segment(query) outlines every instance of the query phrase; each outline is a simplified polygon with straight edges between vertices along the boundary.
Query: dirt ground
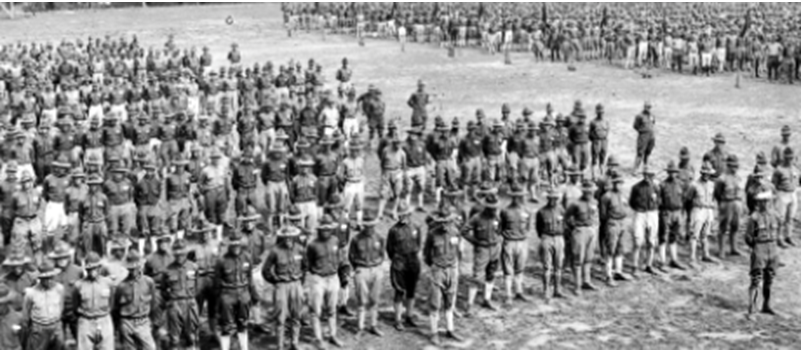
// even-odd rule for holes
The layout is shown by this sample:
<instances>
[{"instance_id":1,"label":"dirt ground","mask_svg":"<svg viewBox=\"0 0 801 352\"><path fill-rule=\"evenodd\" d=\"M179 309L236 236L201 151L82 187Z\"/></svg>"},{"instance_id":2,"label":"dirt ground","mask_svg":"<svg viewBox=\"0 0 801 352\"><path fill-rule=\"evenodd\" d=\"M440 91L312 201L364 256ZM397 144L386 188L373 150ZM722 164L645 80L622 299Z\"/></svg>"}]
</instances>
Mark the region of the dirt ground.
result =
<instances>
[{"instance_id":1,"label":"dirt ground","mask_svg":"<svg viewBox=\"0 0 801 352\"><path fill-rule=\"evenodd\" d=\"M468 118L480 107L492 118L500 115L500 105L508 101L516 118L526 105L535 111L535 117L543 117L545 104L550 101L558 112L569 113L575 99L582 100L588 113L600 102L613 129L610 142L611 152L630 168L634 158L635 132L631 126L644 101L652 101L657 119L657 146L654 153L655 165L664 166L670 158L677 158L681 145L691 149L696 170L700 169L700 156L712 146L711 138L717 131L726 134L730 150L740 157L743 171L752 169L756 151L769 151L778 140L779 128L786 123L796 128L799 89L795 86L776 85L744 78L738 90L733 75L702 78L656 71L652 79L642 79L640 74L601 64L579 63L575 72L569 72L564 64L538 63L525 54L512 54L513 65L504 65L502 56L491 56L477 50L459 50L456 58L449 58L444 49L410 43L402 53L397 42L370 40L361 48L353 38L300 32L287 39L278 4L245 4L241 5L178 7L48 13L17 20L0 22L1 41L60 41L64 38L135 35L144 43L160 47L171 33L179 46L208 46L221 64L231 43L238 42L246 65L270 60L278 66L293 58L304 63L311 57L322 64L330 80L343 57L350 59L357 89L362 90L373 83L384 92L390 118L401 117L401 126L408 125L410 113L404 101L422 78L436 97L431 116ZM517 304L494 314L480 310L477 318L457 320L457 329L467 341L441 346L452 349L768 349L801 347L800 329L801 299L796 295L801 272L797 249L781 252L785 266L780 269L775 287L775 308L783 313L783 317L758 316L755 322L744 319L748 281L746 257L706 266L695 272L672 272L668 275L626 283L622 286L546 304L543 300L536 240L532 240L526 291L536 299L530 304ZM341 336L349 349L428 349L428 323L420 313L422 327L397 334L391 326L391 290L388 280L381 305L383 338L368 337L359 342L352 340L354 321L345 320ZM253 334L251 348L274 348L272 336ZM418 292L424 303L429 289L425 279ZM466 287L461 287L460 306L466 295ZM231 26L224 23L228 14L235 20ZM495 299L503 298L502 290L496 288ZM377 186L374 182L367 191L375 193ZM470 265L465 264L462 271L470 273Z\"/></svg>"}]
</instances>

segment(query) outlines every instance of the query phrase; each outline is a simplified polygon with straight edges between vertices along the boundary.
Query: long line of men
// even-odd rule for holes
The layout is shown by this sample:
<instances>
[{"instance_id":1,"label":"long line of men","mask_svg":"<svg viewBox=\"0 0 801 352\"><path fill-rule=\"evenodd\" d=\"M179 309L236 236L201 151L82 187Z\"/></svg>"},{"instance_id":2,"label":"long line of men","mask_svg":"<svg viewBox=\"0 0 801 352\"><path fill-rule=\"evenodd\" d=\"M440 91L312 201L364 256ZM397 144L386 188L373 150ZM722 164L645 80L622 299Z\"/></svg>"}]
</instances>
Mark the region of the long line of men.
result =
<instances>
[{"instance_id":1,"label":"long line of men","mask_svg":"<svg viewBox=\"0 0 801 352\"><path fill-rule=\"evenodd\" d=\"M433 342L439 343L439 313L444 310L447 338L460 339L453 324L462 253L466 241L474 249L466 315L472 315L478 294L483 288L483 306L495 310L491 297L497 272L502 268L507 299L529 300L522 287L530 242L540 238L546 296L563 296L561 275L565 258L574 275L575 292L595 288L591 274L596 245L600 243L609 285L624 279L622 239L629 235L625 222L633 221L634 276L685 266L678 257L679 240L691 234L690 265L698 265L695 247L702 246L701 260L715 261L706 240L718 220L719 257L725 257L723 238L729 237L730 254L738 254L736 235L743 197L755 215L774 188L777 201L767 210L782 210L783 218L770 217L771 224L749 224L746 238L790 246L798 177L793 165L789 127L782 130L783 141L770 155L776 171L768 182L765 157L743 192L737 174L737 159L725 152L725 138L717 136L696 181L687 150L682 151L678 166L668 165L668 178L657 185L649 156L654 147L656 119L647 103L632 125L638 131L636 173L642 164L644 179L633 187L628 200L622 198L620 163L606 154L610 129L599 104L591 122L579 101L568 115L555 114L550 104L540 119L527 107L516 120L505 103L498 117L488 121L482 109L460 134L458 118L450 124L435 116L433 131L427 132L428 107L433 101L421 80L407 102L412 116L404 141L395 119L384 125L385 103L374 85L358 98L351 82L352 72L345 59L336 74L338 87L326 84L318 64L311 63L302 83L289 84L278 78L291 76L287 68L273 78L271 70L243 73L236 85L221 83L227 93L215 91L214 70L185 67L143 68L155 89L142 97L126 89L122 102L96 91L110 88L104 72L86 73L79 57L95 52L113 62L117 53L139 45L107 39L89 47L66 43L49 52L46 45L6 47L5 55L24 58L24 71L5 70L10 92L4 100L11 132L2 185L4 239L9 240L3 283L8 287L5 314L18 314L14 339L29 349L59 348L70 335L80 349L113 348L116 337L125 347L152 348L198 347L199 316L205 310L209 329L226 350L235 334L241 348L248 348L248 323L270 309L280 347L298 347L300 321L306 311L318 346L340 345L337 315L350 315L351 288L356 299L358 334L381 335L377 311L386 274L382 264L389 259L396 329L418 325L414 312L421 265L428 264L433 285L430 315ZM376 157L381 170L378 212L365 205L366 163ZM16 99L39 91L38 81L59 82L54 117L48 99ZM764 276L764 311L771 311L769 301L775 263L766 259L754 283L758 288ZM430 187L439 208L418 225L412 218L414 210L424 211L425 195ZM385 237L376 230L390 203L393 225ZM88 80L92 90L73 99L71 82ZM135 82L140 74L122 70L123 75L107 72L114 80ZM235 72L241 59L235 46L228 57ZM534 214L529 207L545 193L546 205ZM272 306L266 303L267 282L273 286ZM500 210L502 194L511 198L511 205ZM321 318L326 316L329 332L324 339ZM640 248L646 249L645 266L639 261ZM60 129L50 135L51 117ZM163 52L177 50L169 39ZM260 99L251 102L255 82ZM467 210L467 199L479 204ZM236 218L229 217L231 201Z\"/></svg>"}]
</instances>

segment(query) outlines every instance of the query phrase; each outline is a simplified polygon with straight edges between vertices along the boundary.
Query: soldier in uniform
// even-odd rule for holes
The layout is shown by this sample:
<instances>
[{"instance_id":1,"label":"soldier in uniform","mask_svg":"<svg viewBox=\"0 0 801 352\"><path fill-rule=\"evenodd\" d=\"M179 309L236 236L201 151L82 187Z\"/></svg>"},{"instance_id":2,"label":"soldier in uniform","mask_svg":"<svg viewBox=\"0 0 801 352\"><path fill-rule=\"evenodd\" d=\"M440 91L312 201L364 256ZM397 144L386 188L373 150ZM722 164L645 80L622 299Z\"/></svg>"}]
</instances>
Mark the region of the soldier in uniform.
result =
<instances>
[{"instance_id":1,"label":"soldier in uniform","mask_svg":"<svg viewBox=\"0 0 801 352\"><path fill-rule=\"evenodd\" d=\"M700 177L691 184L686 197L689 207L691 236L690 237L690 267L695 267L697 264L697 248L700 243L702 251L702 260L708 262L717 262L710 254L708 239L713 226L714 210L716 206L714 196L715 183L712 180L715 173L709 162L704 162L700 171Z\"/></svg>"},{"instance_id":2,"label":"soldier in uniform","mask_svg":"<svg viewBox=\"0 0 801 352\"><path fill-rule=\"evenodd\" d=\"M263 164L261 174L262 180L265 185L266 203L269 214L268 223L272 225L276 223L283 224L283 217L289 202L289 193L287 183L289 178L288 174L287 161L285 155L287 148L282 145L274 145L269 154L269 160Z\"/></svg>"},{"instance_id":3,"label":"soldier in uniform","mask_svg":"<svg viewBox=\"0 0 801 352\"><path fill-rule=\"evenodd\" d=\"M199 315L203 313L203 309L205 306L208 320L209 331L213 331L216 327L217 309L217 298L214 285L213 270L218 258L219 244L211 243L209 234L217 230L212 223L211 225L202 215L190 232L197 243L187 256L197 264L197 278L196 299Z\"/></svg>"},{"instance_id":4,"label":"soldier in uniform","mask_svg":"<svg viewBox=\"0 0 801 352\"><path fill-rule=\"evenodd\" d=\"M86 175L82 168L76 168L71 175L71 181L66 191L64 205L66 216L64 232L62 239L73 246L77 245L77 242L81 228L80 227L80 218L79 213L81 204L86 200L88 193L88 187L85 183ZM82 258L88 252L85 252L81 254Z\"/></svg>"},{"instance_id":5,"label":"soldier in uniform","mask_svg":"<svg viewBox=\"0 0 801 352\"><path fill-rule=\"evenodd\" d=\"M771 289L776 271L779 265L778 249L775 242L779 239L778 231L779 225L779 216L768 208L768 203L772 198L771 192L763 192L756 197L758 206L758 210L749 217L746 227L745 241L751 248L751 260L750 271L751 283L749 289L749 306L747 315L750 319L755 312L761 286L763 296L762 313L774 315L777 313L770 307Z\"/></svg>"},{"instance_id":6,"label":"soldier in uniform","mask_svg":"<svg viewBox=\"0 0 801 352\"><path fill-rule=\"evenodd\" d=\"M519 181L525 184L528 197L532 202L537 202L537 195L539 191L540 176L540 143L536 125L533 121L528 123L525 134L517 144L520 156L520 160L518 170L520 177Z\"/></svg>"},{"instance_id":7,"label":"soldier in uniform","mask_svg":"<svg viewBox=\"0 0 801 352\"><path fill-rule=\"evenodd\" d=\"M302 173L294 177L290 183L289 192L289 200L301 211L302 221L302 226L307 229L312 230L316 228L318 222L317 219L319 215L317 204L318 198L315 193L319 186L317 179L311 172L312 165L314 167L314 162L310 160L300 160L298 163Z\"/></svg>"},{"instance_id":8,"label":"soldier in uniform","mask_svg":"<svg viewBox=\"0 0 801 352\"><path fill-rule=\"evenodd\" d=\"M378 309L381 286L384 275L380 267L384 259L384 252L386 245L386 240L377 234L375 227L378 222L377 216L368 215L362 225L362 230L351 240L349 251L349 260L353 266L356 295L358 306L358 321L356 337L357 339L366 331L380 337L384 334L377 328L378 318ZM365 329L365 323L368 313L370 318L369 328Z\"/></svg>"},{"instance_id":9,"label":"soldier in uniform","mask_svg":"<svg viewBox=\"0 0 801 352\"><path fill-rule=\"evenodd\" d=\"M65 308L66 314L76 317L78 322L77 333L77 349L82 350L90 350L94 349L109 350L114 349L114 326L110 315L115 289L110 279L100 275L101 259L99 254L91 251L87 256L84 266L86 273L85 277L77 281L72 288L66 301L70 305Z\"/></svg>"},{"instance_id":10,"label":"soldier in uniform","mask_svg":"<svg viewBox=\"0 0 801 352\"><path fill-rule=\"evenodd\" d=\"M19 251L12 251L10 255L6 258L2 264L6 269L1 281L5 283L17 294L16 298L12 303L12 308L18 311L24 308L22 299L26 289L34 285L36 281L36 277L30 272L25 269L29 265L30 259Z\"/></svg>"},{"instance_id":11,"label":"soldier in uniform","mask_svg":"<svg viewBox=\"0 0 801 352\"><path fill-rule=\"evenodd\" d=\"M107 196L100 189L103 182L99 175L92 175L87 182L88 190L85 199L78 206L79 221L81 229L81 236L79 240L82 258L92 251L100 253L105 253L109 230L106 223L107 215L112 215L111 210L113 206Z\"/></svg>"},{"instance_id":12,"label":"soldier in uniform","mask_svg":"<svg viewBox=\"0 0 801 352\"><path fill-rule=\"evenodd\" d=\"M115 291L112 306L112 314L115 324L119 330L119 336L123 349L132 350L155 350L156 346L152 333L152 321L160 308L161 300L159 292L153 279L142 274L143 261L137 250L131 250L126 257L125 265L128 271L128 275L119 285Z\"/></svg>"},{"instance_id":13,"label":"soldier in uniform","mask_svg":"<svg viewBox=\"0 0 801 352\"><path fill-rule=\"evenodd\" d=\"M148 161L145 165L146 175L136 183L134 191L134 197L138 211L137 216L138 229L140 232L140 237L151 238L151 245L155 244L151 237L151 233L155 232L155 228L162 228L162 210L159 204L162 193L162 187L163 181L156 174L156 166L152 161Z\"/></svg>"},{"instance_id":14,"label":"soldier in uniform","mask_svg":"<svg viewBox=\"0 0 801 352\"><path fill-rule=\"evenodd\" d=\"M598 289L591 283L591 270L597 241L598 217L598 207L594 198L595 184L585 179L581 186L582 194L581 198L569 205L565 212L565 220L570 238L570 247L573 269L576 285L575 292L577 296L581 296L581 290L594 290Z\"/></svg>"},{"instance_id":15,"label":"soldier in uniform","mask_svg":"<svg viewBox=\"0 0 801 352\"><path fill-rule=\"evenodd\" d=\"M53 162L54 173L48 175L44 178L42 196L46 202L43 216L44 222L44 229L43 250L47 252L53 249L56 240L55 236L56 232L66 224L66 216L64 206L64 202L67 188L70 182L70 178L68 171L71 165L64 159L60 159Z\"/></svg>"},{"instance_id":16,"label":"soldier in uniform","mask_svg":"<svg viewBox=\"0 0 801 352\"><path fill-rule=\"evenodd\" d=\"M53 251L48 254L48 259L52 260L55 266L59 271L58 275L55 276L54 280L67 288L83 276L83 269L74 263L74 255L73 251L66 242L59 242Z\"/></svg>"},{"instance_id":17,"label":"soldier in uniform","mask_svg":"<svg viewBox=\"0 0 801 352\"><path fill-rule=\"evenodd\" d=\"M400 140L398 136L390 136L391 140L389 145L379 152L379 159L381 166L381 180L379 194L378 215L379 219L383 217L385 206L388 199L394 202L392 213L392 218L397 219L398 208L401 198L401 193L404 187L405 173L407 168L405 152L400 147Z\"/></svg>"},{"instance_id":18,"label":"soldier in uniform","mask_svg":"<svg viewBox=\"0 0 801 352\"><path fill-rule=\"evenodd\" d=\"M18 250L33 253L36 258L37 263L41 263L41 250L42 240L41 236L43 228L38 216L41 202L39 195L33 187L33 178L31 172L23 171L21 179L21 188L12 195L11 206L12 212L13 226L11 232L11 239L12 250Z\"/></svg>"},{"instance_id":19,"label":"soldier in uniform","mask_svg":"<svg viewBox=\"0 0 801 352\"><path fill-rule=\"evenodd\" d=\"M342 67L337 70L336 77L337 81L339 81L338 92L339 97L342 98L347 94L354 91L353 85L351 81L352 74L352 70L348 66L348 59L343 57L342 62Z\"/></svg>"},{"instance_id":20,"label":"soldier in uniform","mask_svg":"<svg viewBox=\"0 0 801 352\"><path fill-rule=\"evenodd\" d=\"M720 258L725 258L724 244L726 236L728 235L730 247L730 255L735 256L739 256L741 252L738 251L735 238L739 228L740 215L743 205L743 191L741 187L742 182L737 173L739 165L738 158L734 155L728 155L726 159L726 172L718 177L715 183L713 197L718 203L718 222L719 226L718 233L719 254Z\"/></svg>"},{"instance_id":21,"label":"soldier in uniform","mask_svg":"<svg viewBox=\"0 0 801 352\"><path fill-rule=\"evenodd\" d=\"M411 125L414 128L419 128L423 131L425 129L427 120L427 106L430 102L430 96L425 90L425 84L422 80L418 80L417 86L418 90L411 95L407 101L407 105L412 108Z\"/></svg>"},{"instance_id":22,"label":"soldier in uniform","mask_svg":"<svg viewBox=\"0 0 801 352\"><path fill-rule=\"evenodd\" d=\"M109 252L102 269L101 274L109 278L113 286L119 285L128 275L128 271L125 265L125 254L128 248L128 242L123 243L122 241L116 239L109 242L108 248Z\"/></svg>"},{"instance_id":23,"label":"soldier in uniform","mask_svg":"<svg viewBox=\"0 0 801 352\"><path fill-rule=\"evenodd\" d=\"M243 214L249 206L256 206L258 203L256 190L257 188L259 177L258 178L259 170L255 164L252 149L248 148L242 154L240 158L240 162L234 167L231 181L232 187L236 192L235 205L236 214Z\"/></svg>"},{"instance_id":24,"label":"soldier in uniform","mask_svg":"<svg viewBox=\"0 0 801 352\"><path fill-rule=\"evenodd\" d=\"M568 128L568 138L570 142L571 155L572 163L577 166L580 173L585 177L587 177L587 168L592 167L590 137L590 128L586 121L586 116L582 113L575 117L579 118Z\"/></svg>"},{"instance_id":25,"label":"soldier in uniform","mask_svg":"<svg viewBox=\"0 0 801 352\"><path fill-rule=\"evenodd\" d=\"M467 126L468 133L459 143L458 150L457 161L461 168L461 186L466 192L466 196L471 199L475 199L475 189L480 179L482 171L482 139L474 121L468 121Z\"/></svg>"},{"instance_id":26,"label":"soldier in uniform","mask_svg":"<svg viewBox=\"0 0 801 352\"><path fill-rule=\"evenodd\" d=\"M13 195L19 190L20 186L18 182L17 171L18 170L16 162L12 160L5 165L5 179L0 184L0 199L2 199L2 203L0 209L0 229L3 235L3 246L8 246L11 240L11 232L13 225L13 213L12 204L14 199Z\"/></svg>"},{"instance_id":27,"label":"soldier in uniform","mask_svg":"<svg viewBox=\"0 0 801 352\"><path fill-rule=\"evenodd\" d=\"M328 217L323 217L316 237L307 245L306 256L309 271L306 277L306 282L309 286L310 302L310 312L315 338L316 348L324 348L323 335L320 319L324 309L326 310L330 332L329 342L337 347L343 347L337 336L337 312L338 294L341 288L338 273L340 266L340 249L343 244L339 243L339 239L333 235L335 224L328 221Z\"/></svg>"},{"instance_id":28,"label":"soldier in uniform","mask_svg":"<svg viewBox=\"0 0 801 352\"><path fill-rule=\"evenodd\" d=\"M595 167L598 166L598 171L597 175L602 175L605 173L604 168L606 161L608 145L608 137L610 128L608 121L603 119L604 111L603 105L599 104L596 107L596 118L590 122L589 131L589 137L591 142L592 160L592 177L595 178Z\"/></svg>"},{"instance_id":29,"label":"soldier in uniform","mask_svg":"<svg viewBox=\"0 0 801 352\"><path fill-rule=\"evenodd\" d=\"M799 172L795 164L795 159L793 149L787 146L782 152L782 158L780 164L775 166L775 170L772 176L772 182L777 191L776 210L780 216L778 245L783 248L787 246L796 246L791 237L793 233L795 217L798 207L797 189L799 184Z\"/></svg>"},{"instance_id":30,"label":"soldier in uniform","mask_svg":"<svg viewBox=\"0 0 801 352\"><path fill-rule=\"evenodd\" d=\"M129 169L120 166L112 169L112 178L103 184L103 192L108 198L110 205L108 213L108 228L110 233L121 233L125 235L131 235L131 229L135 226L136 213L136 206L134 202L134 187L130 179L125 177ZM90 186L90 194L91 192L91 183L87 182ZM142 246L139 250L143 250Z\"/></svg>"},{"instance_id":31,"label":"soldier in uniform","mask_svg":"<svg viewBox=\"0 0 801 352\"><path fill-rule=\"evenodd\" d=\"M203 202L205 209L205 216L207 220L217 226L216 234L218 240L222 238L222 225L225 221L225 213L228 203L228 187L229 183L227 169L221 162L222 155L221 151L214 149L211 154L211 164L203 168L201 172L198 184L204 198Z\"/></svg>"},{"instance_id":32,"label":"soldier in uniform","mask_svg":"<svg viewBox=\"0 0 801 352\"><path fill-rule=\"evenodd\" d=\"M6 284L0 282L0 349L7 350L21 350L23 346L22 335L22 317L21 313L11 308L10 303L15 300L18 294L10 289Z\"/></svg>"},{"instance_id":33,"label":"soldier in uniform","mask_svg":"<svg viewBox=\"0 0 801 352\"><path fill-rule=\"evenodd\" d=\"M330 197L337 193L339 186L340 164L342 160L340 156L332 147L335 141L329 136L324 136L319 142L319 149L313 160L314 174L316 177L316 205L319 211L328 202Z\"/></svg>"},{"instance_id":34,"label":"soldier in uniform","mask_svg":"<svg viewBox=\"0 0 801 352\"><path fill-rule=\"evenodd\" d=\"M190 186L190 175L185 172L188 161L182 158L172 161L176 169L166 178L166 199L169 205L169 229L171 233L178 233L179 238L183 238L185 233L189 228L189 225L192 208L189 198Z\"/></svg>"},{"instance_id":35,"label":"soldier in uniform","mask_svg":"<svg viewBox=\"0 0 801 352\"><path fill-rule=\"evenodd\" d=\"M390 273L390 280L394 289L395 328L400 331L404 331L404 322L411 327L417 327L413 312L416 289L420 274L420 264L419 255L423 245L424 234L421 227L411 222L412 209L404 202L400 207L398 214L399 218L398 222L390 228L387 236L386 245L387 256L391 260ZM405 319L402 319L403 313L403 307L405 307Z\"/></svg>"},{"instance_id":36,"label":"soldier in uniform","mask_svg":"<svg viewBox=\"0 0 801 352\"><path fill-rule=\"evenodd\" d=\"M215 266L214 273L219 301L220 344L223 350L229 350L231 335L236 333L241 350L248 350L248 341L247 322L249 321L250 307L258 297L252 283L252 267L250 253L244 252L242 247L245 243L236 230L232 236L228 238L227 251L218 261Z\"/></svg>"},{"instance_id":37,"label":"soldier in uniform","mask_svg":"<svg viewBox=\"0 0 801 352\"><path fill-rule=\"evenodd\" d=\"M777 168L778 166L783 164L784 156L783 154L786 149L790 147L790 138L792 134L791 129L788 125L784 125L781 129L781 139L780 143L771 150L771 161L770 163L772 167ZM795 161L793 159L793 164Z\"/></svg>"},{"instance_id":38,"label":"soldier in uniform","mask_svg":"<svg viewBox=\"0 0 801 352\"><path fill-rule=\"evenodd\" d=\"M684 237L685 222L683 209L685 204L685 188L683 183L677 178L680 171L676 166L675 162L671 160L666 169L668 176L659 186L658 192L660 216L659 223L659 254L661 266L657 267L662 271L666 273L666 266L684 271L685 268L678 259L678 241ZM667 257L668 247L670 254L670 262L667 261Z\"/></svg>"},{"instance_id":39,"label":"soldier in uniform","mask_svg":"<svg viewBox=\"0 0 801 352\"><path fill-rule=\"evenodd\" d=\"M423 260L430 268L432 291L430 315L431 341L435 346L440 343L438 326L440 311L444 309L446 324L446 336L457 341L461 341L460 337L455 333L454 316L458 291L459 266L462 250L462 240L459 234L459 227L452 224L453 220L449 207L442 207L434 214L423 247Z\"/></svg>"},{"instance_id":40,"label":"soldier in uniform","mask_svg":"<svg viewBox=\"0 0 801 352\"><path fill-rule=\"evenodd\" d=\"M198 307L196 301L198 266L194 263L187 260L188 252L185 240L179 239L172 243L172 255L174 259L156 279L163 299L166 304L167 327L169 340L169 347L173 349L187 347L192 350L198 347L198 332L199 320Z\"/></svg>"},{"instance_id":41,"label":"soldier in uniform","mask_svg":"<svg viewBox=\"0 0 801 352\"><path fill-rule=\"evenodd\" d=\"M497 209L500 203L494 194L489 194L480 203L482 209L465 224L460 231L466 240L474 246L473 285L469 286L466 316L472 315L472 307L480 287L484 287L484 296L483 307L493 311L497 310L491 302L491 297L494 285L494 279L501 261L501 237Z\"/></svg>"},{"instance_id":42,"label":"soldier in uniform","mask_svg":"<svg viewBox=\"0 0 801 352\"><path fill-rule=\"evenodd\" d=\"M266 291L259 267L267 250L267 239L263 231L259 229L256 225L261 220L261 216L254 207L251 206L237 218L240 226L238 230L243 238L243 243L247 246L250 256L254 289L255 294L259 294L254 300L255 304L251 308L250 318L257 327L263 327L263 318L262 309L266 310L265 305L260 293Z\"/></svg>"},{"instance_id":43,"label":"soldier in uniform","mask_svg":"<svg viewBox=\"0 0 801 352\"><path fill-rule=\"evenodd\" d=\"M659 218L658 214L659 200L659 194L657 186L653 180L654 174L653 170L648 167L644 167L642 172L643 179L632 187L628 203L634 213L633 219L634 251L633 257L634 265L632 275L637 279L640 266L640 249L643 245L647 246L647 258L645 272L655 275L652 265L655 248L658 246L657 235Z\"/></svg>"},{"instance_id":44,"label":"soldier in uniform","mask_svg":"<svg viewBox=\"0 0 801 352\"><path fill-rule=\"evenodd\" d=\"M307 268L303 246L298 240L301 231L294 227L285 227L277 231L276 246L270 251L262 268L261 274L265 280L274 286L273 296L275 324L275 330L278 338L277 349L282 350L285 346L285 332L288 324L289 330L289 349L297 349L300 335L301 319L301 312L303 308L304 294L302 279Z\"/></svg>"},{"instance_id":45,"label":"soldier in uniform","mask_svg":"<svg viewBox=\"0 0 801 352\"><path fill-rule=\"evenodd\" d=\"M484 166L488 171L484 180L492 182L494 186L498 186L500 181L505 179L504 153L505 147L505 138L502 133L503 124L496 120L494 123L492 132L484 137L482 143L482 148L485 160Z\"/></svg>"},{"instance_id":46,"label":"soldier in uniform","mask_svg":"<svg viewBox=\"0 0 801 352\"><path fill-rule=\"evenodd\" d=\"M528 234L533 228L532 223L533 217L523 205L523 197L527 194L519 185L514 183L508 195L512 198L511 204L500 212L499 232L503 239L501 258L504 277L506 298L505 303L509 306L513 298L524 302L528 302L523 290L523 272L528 258ZM513 283L514 285L514 296L513 293Z\"/></svg>"},{"instance_id":47,"label":"soldier in uniform","mask_svg":"<svg viewBox=\"0 0 801 352\"><path fill-rule=\"evenodd\" d=\"M349 153L348 157L343 160L343 166L344 180L345 184L343 190L343 195L345 206L345 218L350 219L351 208L355 202L357 225L362 223L365 192L365 184L364 179L365 175L364 166L364 157L360 155L362 145L360 140L353 138L348 145Z\"/></svg>"},{"instance_id":48,"label":"soldier in uniform","mask_svg":"<svg viewBox=\"0 0 801 352\"><path fill-rule=\"evenodd\" d=\"M46 260L38 267L38 284L25 290L22 308L22 328L25 334L24 350L56 350L65 349L64 332L62 322L65 306L65 287L52 279L58 274L58 270L51 261Z\"/></svg>"},{"instance_id":49,"label":"soldier in uniform","mask_svg":"<svg viewBox=\"0 0 801 352\"><path fill-rule=\"evenodd\" d=\"M620 186L624 181L622 175L616 171L612 171L610 177L609 183L611 184L609 188L601 197L599 202L600 238L601 245L605 247L603 253L605 257L606 274L607 284L612 287L616 286L615 280L625 281L629 279L623 273L623 250L622 245L623 237L627 231L627 226L624 224L627 216L626 205Z\"/></svg>"},{"instance_id":50,"label":"soldier in uniform","mask_svg":"<svg viewBox=\"0 0 801 352\"><path fill-rule=\"evenodd\" d=\"M638 133L637 144L637 156L635 160L634 170L635 174L639 169L641 163L647 166L650 155L655 145L655 134L654 130L655 126L655 118L651 112L651 104L647 101L644 105L643 111L635 117L633 128Z\"/></svg>"}]
</instances>

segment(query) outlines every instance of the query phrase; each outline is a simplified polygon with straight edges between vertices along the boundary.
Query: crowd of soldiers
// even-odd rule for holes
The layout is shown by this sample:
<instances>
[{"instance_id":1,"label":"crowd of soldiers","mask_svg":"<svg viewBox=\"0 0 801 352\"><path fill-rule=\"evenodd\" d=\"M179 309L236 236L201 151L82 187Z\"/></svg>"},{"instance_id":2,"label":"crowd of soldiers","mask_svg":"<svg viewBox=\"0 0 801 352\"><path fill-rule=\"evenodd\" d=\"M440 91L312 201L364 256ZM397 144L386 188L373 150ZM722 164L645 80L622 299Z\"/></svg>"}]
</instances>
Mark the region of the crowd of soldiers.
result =
<instances>
[{"instance_id":1,"label":"crowd of soldiers","mask_svg":"<svg viewBox=\"0 0 801 352\"><path fill-rule=\"evenodd\" d=\"M523 285L529 247L536 241L543 267L543 298L564 298L563 268L572 268L574 294L597 289L591 275L598 246L604 260L607 285L694 266L738 255L740 214L747 214L744 240L752 249L751 314L762 292L762 312L773 313L769 297L777 263L777 246L791 246L798 180L788 126L769 160L763 153L745 188L740 181L737 156L727 153L723 135L715 136L715 148L705 155L697 178L686 147L666 169L668 178L657 181L650 155L655 145L656 118L647 103L632 125L638 132L635 174L644 177L628 191L623 189L624 175L617 158L608 154L609 126L600 103L590 119L579 100L568 114L557 114L549 103L542 118L526 106L517 118L506 103L492 120L479 108L461 133L458 118L449 123L437 116L430 131L428 108L433 100L422 80L407 102L412 114L403 139L398 121L384 121L385 106L380 89L373 85L357 96L346 58L336 72L336 84L326 83L320 64L259 65L245 67L235 43L218 71L213 69L211 52L177 48L171 37L162 48L144 48L135 40L104 38L70 42L5 45L0 52L2 80L0 118L4 130L0 217L5 255L0 293L0 341L5 349L58 349L74 343L78 349L199 348L202 314L223 349L230 349L234 335L241 349L248 349L250 322L269 317L279 348L298 348L302 321L312 326L315 347L342 346L338 331L341 317L356 316L357 338L364 334L383 336L377 316L388 263L397 331L418 326L415 301L423 265L428 266L432 290L427 302L432 343L440 344L439 315L444 313L447 339L461 340L454 323L462 258L473 260L464 317L473 316L479 290L483 293L482 307L496 311L492 296L497 273L502 270L506 305L531 300ZM381 167L378 211L366 205L366 163L376 160ZM623 244L628 237L635 243L630 272L624 273ZM411 214L425 211L427 194L432 193L436 207L419 223ZM689 238L689 256L682 261L678 247ZM714 257L708 238L716 231L719 245ZM376 226L383 220L392 225L386 234ZM531 204L544 203L535 213Z\"/></svg>"},{"instance_id":2,"label":"crowd of soldiers","mask_svg":"<svg viewBox=\"0 0 801 352\"><path fill-rule=\"evenodd\" d=\"M768 80L792 83L800 79L801 61L801 42L797 34L798 24L792 17L797 10L794 4L698 4L558 3L544 5L540 3L380 3L315 3L311 4L284 4L285 22L290 32L305 29L325 30L337 33L353 33L360 37L396 38L404 44L407 40L459 47L479 46L490 52L518 51L532 53L536 59L568 62L593 60L612 63L627 68L659 68L681 73L686 69L697 76L723 72L745 72L756 78L767 76Z\"/></svg>"}]
</instances>

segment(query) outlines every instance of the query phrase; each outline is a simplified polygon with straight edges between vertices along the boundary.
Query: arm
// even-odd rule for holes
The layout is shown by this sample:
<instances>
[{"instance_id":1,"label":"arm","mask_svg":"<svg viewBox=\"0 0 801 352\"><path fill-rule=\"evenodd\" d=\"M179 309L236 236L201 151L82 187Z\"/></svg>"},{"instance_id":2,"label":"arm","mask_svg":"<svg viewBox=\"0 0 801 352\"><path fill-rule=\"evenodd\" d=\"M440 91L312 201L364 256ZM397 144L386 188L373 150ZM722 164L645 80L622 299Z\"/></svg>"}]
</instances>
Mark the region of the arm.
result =
<instances>
[{"instance_id":1,"label":"arm","mask_svg":"<svg viewBox=\"0 0 801 352\"><path fill-rule=\"evenodd\" d=\"M275 265L277 261L277 256L275 252L271 252L267 257L262 269L262 277L268 282L274 285L277 283L276 275L275 270Z\"/></svg>"}]
</instances>

